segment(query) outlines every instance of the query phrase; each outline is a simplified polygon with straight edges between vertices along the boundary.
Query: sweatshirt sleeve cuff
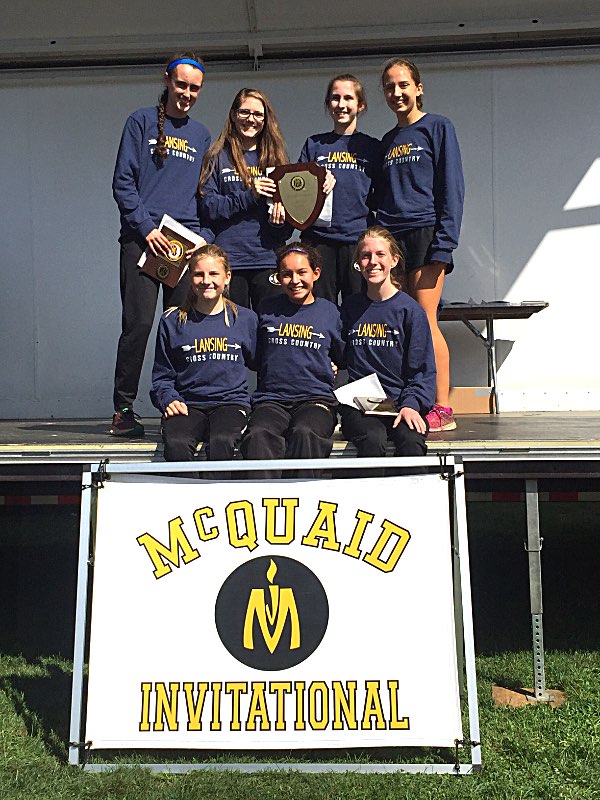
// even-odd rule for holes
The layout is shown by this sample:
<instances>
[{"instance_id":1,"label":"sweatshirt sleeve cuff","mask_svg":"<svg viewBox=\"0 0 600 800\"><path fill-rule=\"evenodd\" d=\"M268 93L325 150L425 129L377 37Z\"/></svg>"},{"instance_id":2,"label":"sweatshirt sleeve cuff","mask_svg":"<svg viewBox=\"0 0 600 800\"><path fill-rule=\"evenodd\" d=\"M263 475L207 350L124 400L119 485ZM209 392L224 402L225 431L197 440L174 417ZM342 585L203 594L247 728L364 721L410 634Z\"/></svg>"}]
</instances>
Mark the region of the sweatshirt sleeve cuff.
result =
<instances>
[{"instance_id":1,"label":"sweatshirt sleeve cuff","mask_svg":"<svg viewBox=\"0 0 600 800\"><path fill-rule=\"evenodd\" d=\"M157 227L150 218L139 225L138 229L138 233L144 240L148 234Z\"/></svg>"},{"instance_id":2,"label":"sweatshirt sleeve cuff","mask_svg":"<svg viewBox=\"0 0 600 800\"><path fill-rule=\"evenodd\" d=\"M215 240L215 235L211 229L207 228L202 228L199 235L205 240L207 244L212 244Z\"/></svg>"},{"instance_id":3,"label":"sweatshirt sleeve cuff","mask_svg":"<svg viewBox=\"0 0 600 800\"><path fill-rule=\"evenodd\" d=\"M401 395L397 403L398 411L405 407L410 408L420 413L420 405L417 399L413 396L404 397Z\"/></svg>"},{"instance_id":4,"label":"sweatshirt sleeve cuff","mask_svg":"<svg viewBox=\"0 0 600 800\"><path fill-rule=\"evenodd\" d=\"M437 249L432 249L430 257L431 262L440 262L446 264L452 263L452 251Z\"/></svg>"}]
</instances>

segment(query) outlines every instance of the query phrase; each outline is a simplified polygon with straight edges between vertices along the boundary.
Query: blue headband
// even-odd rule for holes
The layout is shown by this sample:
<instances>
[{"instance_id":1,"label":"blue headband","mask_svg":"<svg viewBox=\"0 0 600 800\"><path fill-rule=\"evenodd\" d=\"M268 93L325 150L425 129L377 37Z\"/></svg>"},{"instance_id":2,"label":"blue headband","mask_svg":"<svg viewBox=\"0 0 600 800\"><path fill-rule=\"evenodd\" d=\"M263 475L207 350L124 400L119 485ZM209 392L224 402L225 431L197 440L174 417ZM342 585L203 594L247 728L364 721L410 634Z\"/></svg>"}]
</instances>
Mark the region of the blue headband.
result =
<instances>
[{"instance_id":1,"label":"blue headband","mask_svg":"<svg viewBox=\"0 0 600 800\"><path fill-rule=\"evenodd\" d=\"M188 64L198 68L204 75L205 69L198 61L190 58L182 58L173 61L166 67L166 72L169 72L175 67L182 64Z\"/></svg>"}]
</instances>

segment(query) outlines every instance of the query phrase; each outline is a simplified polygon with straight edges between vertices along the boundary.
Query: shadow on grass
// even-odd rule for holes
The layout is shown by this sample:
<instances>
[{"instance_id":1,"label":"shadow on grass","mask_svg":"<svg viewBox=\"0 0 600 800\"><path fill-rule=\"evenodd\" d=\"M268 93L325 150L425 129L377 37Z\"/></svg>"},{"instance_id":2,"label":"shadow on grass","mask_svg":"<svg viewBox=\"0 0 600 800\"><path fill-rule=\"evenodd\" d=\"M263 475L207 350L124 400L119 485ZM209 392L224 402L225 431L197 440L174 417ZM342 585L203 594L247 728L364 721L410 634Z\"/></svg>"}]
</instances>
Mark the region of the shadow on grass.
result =
<instances>
[{"instance_id":1,"label":"shadow on grass","mask_svg":"<svg viewBox=\"0 0 600 800\"><path fill-rule=\"evenodd\" d=\"M16 712L22 719L29 735L41 739L48 751L60 761L66 761L69 736L72 674L57 664L43 660L39 676L32 677L14 676L5 678L0 682L0 686L14 706Z\"/></svg>"}]
</instances>

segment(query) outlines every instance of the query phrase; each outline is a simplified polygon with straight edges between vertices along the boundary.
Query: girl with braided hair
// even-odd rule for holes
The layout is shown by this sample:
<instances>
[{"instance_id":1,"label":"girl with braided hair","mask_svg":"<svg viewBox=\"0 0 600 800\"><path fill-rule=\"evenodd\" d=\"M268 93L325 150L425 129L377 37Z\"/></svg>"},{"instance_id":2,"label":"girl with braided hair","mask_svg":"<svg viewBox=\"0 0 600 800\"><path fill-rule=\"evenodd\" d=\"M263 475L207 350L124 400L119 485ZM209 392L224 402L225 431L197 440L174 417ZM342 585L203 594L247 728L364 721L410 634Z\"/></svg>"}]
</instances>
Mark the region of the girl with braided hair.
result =
<instances>
[{"instance_id":1,"label":"girl with braided hair","mask_svg":"<svg viewBox=\"0 0 600 800\"><path fill-rule=\"evenodd\" d=\"M120 286L122 306L122 330L118 346L114 386L114 416L110 433L117 436L144 436L144 429L133 413L148 338L152 327L160 283L138 269L137 262L147 246L155 255L170 253L169 241L157 228L164 213L210 240L210 231L201 228L198 211L197 192L202 159L211 141L207 127L187 116L198 97L204 78L204 63L192 52L175 53L168 62L163 73L164 89L156 107L138 109L128 118L122 135L113 178L113 194L119 209L121 222L120 245ZM187 281L181 281L174 289L163 285L163 308L180 304L187 289Z\"/></svg>"}]
</instances>

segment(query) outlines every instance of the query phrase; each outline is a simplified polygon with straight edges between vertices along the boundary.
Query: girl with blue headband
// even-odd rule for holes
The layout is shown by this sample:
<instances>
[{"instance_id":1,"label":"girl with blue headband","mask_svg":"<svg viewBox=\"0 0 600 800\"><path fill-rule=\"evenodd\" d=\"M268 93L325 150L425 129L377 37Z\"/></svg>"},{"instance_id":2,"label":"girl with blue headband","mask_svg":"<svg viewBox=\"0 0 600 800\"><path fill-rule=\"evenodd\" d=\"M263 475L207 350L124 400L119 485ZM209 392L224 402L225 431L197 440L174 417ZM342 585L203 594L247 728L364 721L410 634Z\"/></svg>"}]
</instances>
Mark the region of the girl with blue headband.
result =
<instances>
[{"instance_id":1,"label":"girl with blue headband","mask_svg":"<svg viewBox=\"0 0 600 800\"><path fill-rule=\"evenodd\" d=\"M205 126L188 116L198 97L204 80L204 63L192 52L175 53L168 61L163 74L164 87L157 106L136 110L126 122L118 152L113 181L113 195L120 211L120 285L122 305L122 330L118 345L114 385L114 415L110 433L116 436L135 437L144 435L144 429L134 415L133 407L136 397L148 339L153 323L160 283L141 271L136 265L147 246L154 254L169 254L169 240L157 229L164 213L198 233L210 237L210 232L201 230L196 196L203 157L210 143L210 133ZM172 288L163 285L163 309L181 305L187 291L187 279Z\"/></svg>"}]
</instances>

